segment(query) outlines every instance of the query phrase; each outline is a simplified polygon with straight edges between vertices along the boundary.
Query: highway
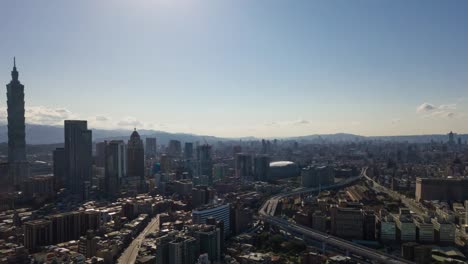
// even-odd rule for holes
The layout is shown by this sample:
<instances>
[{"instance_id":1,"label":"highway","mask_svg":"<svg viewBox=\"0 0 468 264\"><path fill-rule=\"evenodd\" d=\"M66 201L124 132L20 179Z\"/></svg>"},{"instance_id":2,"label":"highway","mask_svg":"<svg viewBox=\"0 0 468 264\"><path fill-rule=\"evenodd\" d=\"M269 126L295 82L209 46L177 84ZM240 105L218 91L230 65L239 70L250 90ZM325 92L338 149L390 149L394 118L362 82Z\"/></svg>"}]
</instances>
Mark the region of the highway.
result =
<instances>
[{"instance_id":1,"label":"highway","mask_svg":"<svg viewBox=\"0 0 468 264\"><path fill-rule=\"evenodd\" d=\"M349 253L364 257L365 258L377 263L413 263L403 259L369 248L355 244L346 240L320 232L316 230L290 222L281 218L274 216L277 205L280 199L290 196L318 191L318 188L310 188L302 190L277 195L266 201L259 211L259 215L262 220L278 227L292 234L299 234L303 237L305 237L324 243L329 246L341 249ZM343 181L331 186L321 189L329 189L342 187L364 176L367 168L364 168L359 176Z\"/></svg>"},{"instance_id":2,"label":"highway","mask_svg":"<svg viewBox=\"0 0 468 264\"><path fill-rule=\"evenodd\" d=\"M117 261L117 263L122 264L134 264L138 255L139 249L143 241L147 234L157 231L160 228L157 224L157 219L155 216L151 221L146 227L138 236L138 237L134 239L122 254Z\"/></svg>"}]
</instances>

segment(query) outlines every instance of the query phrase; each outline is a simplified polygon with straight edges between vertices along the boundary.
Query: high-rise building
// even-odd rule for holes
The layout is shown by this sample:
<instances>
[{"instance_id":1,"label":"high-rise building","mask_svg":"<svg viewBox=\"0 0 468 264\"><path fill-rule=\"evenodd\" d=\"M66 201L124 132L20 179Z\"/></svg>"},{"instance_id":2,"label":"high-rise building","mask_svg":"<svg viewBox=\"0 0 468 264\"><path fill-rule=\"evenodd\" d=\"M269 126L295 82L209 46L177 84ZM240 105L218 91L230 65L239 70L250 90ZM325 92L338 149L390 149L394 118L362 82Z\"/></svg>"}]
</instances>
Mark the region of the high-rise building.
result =
<instances>
[{"instance_id":1,"label":"high-rise building","mask_svg":"<svg viewBox=\"0 0 468 264\"><path fill-rule=\"evenodd\" d=\"M182 151L181 142L177 140L170 140L169 143L168 150L167 152L169 156L174 157L181 157Z\"/></svg>"},{"instance_id":2,"label":"high-rise building","mask_svg":"<svg viewBox=\"0 0 468 264\"><path fill-rule=\"evenodd\" d=\"M344 238L351 239L355 239L362 240L363 238L364 218L361 210L353 208L341 208L335 206L330 209L331 215L331 234Z\"/></svg>"},{"instance_id":3,"label":"high-rise building","mask_svg":"<svg viewBox=\"0 0 468 264\"><path fill-rule=\"evenodd\" d=\"M24 89L24 85L22 85L18 79L19 74L16 67L16 63L14 59L14 65L11 73L12 79L9 84L6 85L7 89L8 139L8 163L9 185L18 188L22 181L28 177L29 177L29 165L26 158L25 125L25 112Z\"/></svg>"},{"instance_id":4,"label":"high-rise building","mask_svg":"<svg viewBox=\"0 0 468 264\"><path fill-rule=\"evenodd\" d=\"M213 166L212 155L211 146L207 144L205 144L198 147L197 148L197 157L198 165L197 176L206 176L208 177L208 181L211 185L212 181Z\"/></svg>"},{"instance_id":5,"label":"high-rise building","mask_svg":"<svg viewBox=\"0 0 468 264\"><path fill-rule=\"evenodd\" d=\"M83 254L86 258L90 258L96 256L97 252L97 245L100 239L99 237L95 236L93 231L92 230L88 230L85 236L80 237L78 245L78 253L79 253Z\"/></svg>"},{"instance_id":6,"label":"high-rise building","mask_svg":"<svg viewBox=\"0 0 468 264\"><path fill-rule=\"evenodd\" d=\"M242 153L238 153L237 155L236 153L235 166L235 170L236 176L242 178L247 179L251 179L253 175L252 170L252 156L249 154Z\"/></svg>"},{"instance_id":7,"label":"high-rise building","mask_svg":"<svg viewBox=\"0 0 468 264\"><path fill-rule=\"evenodd\" d=\"M157 142L156 138L148 137L147 136L145 143L146 141L145 151L146 149L146 155L150 157L152 157L156 156L157 152Z\"/></svg>"},{"instance_id":8,"label":"high-rise building","mask_svg":"<svg viewBox=\"0 0 468 264\"><path fill-rule=\"evenodd\" d=\"M138 187L139 191L143 191L144 187L145 168L144 163L144 149L143 142L140 137L139 133L135 129L131 135L127 145L127 173L128 177L135 178L139 180Z\"/></svg>"},{"instance_id":9,"label":"high-rise building","mask_svg":"<svg viewBox=\"0 0 468 264\"><path fill-rule=\"evenodd\" d=\"M255 180L262 181L268 181L269 177L270 161L270 157L266 155L259 155L254 158L254 176Z\"/></svg>"},{"instance_id":10,"label":"high-rise building","mask_svg":"<svg viewBox=\"0 0 468 264\"><path fill-rule=\"evenodd\" d=\"M24 231L24 246L31 252L36 252L39 248L39 247L48 245L52 244L52 222L48 220L41 219L37 220L34 220L26 222L23 227Z\"/></svg>"},{"instance_id":11,"label":"high-rise building","mask_svg":"<svg viewBox=\"0 0 468 264\"><path fill-rule=\"evenodd\" d=\"M112 200L117 198L120 193L120 184L122 180L126 175L127 169L127 153L125 143L121 140L114 140L106 143L105 150L105 193L107 198Z\"/></svg>"},{"instance_id":12,"label":"high-rise building","mask_svg":"<svg viewBox=\"0 0 468 264\"><path fill-rule=\"evenodd\" d=\"M221 231L217 226L211 225L195 225L189 228L189 232L195 237L199 245L199 254L208 254L209 260L213 263L219 263L221 255L222 250L221 243L223 237Z\"/></svg>"},{"instance_id":13,"label":"high-rise building","mask_svg":"<svg viewBox=\"0 0 468 264\"><path fill-rule=\"evenodd\" d=\"M64 187L66 183L66 170L65 149L63 148L56 148L53 152L53 171L55 183L55 188L59 189Z\"/></svg>"},{"instance_id":14,"label":"high-rise building","mask_svg":"<svg viewBox=\"0 0 468 264\"><path fill-rule=\"evenodd\" d=\"M24 89L24 85L22 85L18 79L19 74L17 70L15 60L14 61L14 65L11 73L12 79L8 85L7 83L7 102L8 124L8 160L10 163L26 161L26 153L25 130L25 112Z\"/></svg>"},{"instance_id":15,"label":"high-rise building","mask_svg":"<svg viewBox=\"0 0 468 264\"><path fill-rule=\"evenodd\" d=\"M331 166L309 166L302 169L301 176L302 186L307 188L331 185L333 184L335 179L334 170Z\"/></svg>"},{"instance_id":16,"label":"high-rise building","mask_svg":"<svg viewBox=\"0 0 468 264\"><path fill-rule=\"evenodd\" d=\"M206 220L211 217L219 221L224 221L224 232L227 237L230 231L230 204L223 204L219 205L215 204L216 205L211 205L203 207L197 209L192 211L192 222L195 224L206 224Z\"/></svg>"},{"instance_id":17,"label":"high-rise building","mask_svg":"<svg viewBox=\"0 0 468 264\"><path fill-rule=\"evenodd\" d=\"M85 187L90 185L92 173L92 131L87 129L87 121L75 120L65 120L65 164L67 181L66 182L66 186L72 194L85 199L87 192Z\"/></svg>"},{"instance_id":18,"label":"high-rise building","mask_svg":"<svg viewBox=\"0 0 468 264\"><path fill-rule=\"evenodd\" d=\"M190 160L193 159L193 143L191 142L186 142L184 146L184 157L186 160Z\"/></svg>"},{"instance_id":19,"label":"high-rise building","mask_svg":"<svg viewBox=\"0 0 468 264\"><path fill-rule=\"evenodd\" d=\"M99 142L97 143L96 143L95 162L96 167L101 167L101 168L105 167L105 154L106 142Z\"/></svg>"}]
</instances>

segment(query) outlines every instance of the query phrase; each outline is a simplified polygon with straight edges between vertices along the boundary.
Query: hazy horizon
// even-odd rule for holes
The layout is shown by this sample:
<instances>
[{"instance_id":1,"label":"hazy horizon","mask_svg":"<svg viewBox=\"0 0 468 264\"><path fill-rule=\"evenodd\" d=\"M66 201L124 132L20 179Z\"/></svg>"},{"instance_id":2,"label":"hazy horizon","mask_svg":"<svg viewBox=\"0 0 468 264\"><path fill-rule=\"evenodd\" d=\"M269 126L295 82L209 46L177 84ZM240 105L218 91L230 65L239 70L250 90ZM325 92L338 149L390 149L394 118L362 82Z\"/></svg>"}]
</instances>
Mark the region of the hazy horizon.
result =
<instances>
[{"instance_id":1,"label":"hazy horizon","mask_svg":"<svg viewBox=\"0 0 468 264\"><path fill-rule=\"evenodd\" d=\"M63 119L86 119L92 128L109 129L145 129L233 138L253 136L261 138L290 137L317 134L347 133L366 136L445 134L452 130L460 134L468 133L468 31L467 2L347 1L336 2L322 1L158 1L93 1L63 2L7 1L0 4L0 27L3 37L0 52L0 83L9 83L14 56L16 55L20 81L25 85L26 123L62 126ZM6 120L6 92L0 94L0 120Z\"/></svg>"}]
</instances>

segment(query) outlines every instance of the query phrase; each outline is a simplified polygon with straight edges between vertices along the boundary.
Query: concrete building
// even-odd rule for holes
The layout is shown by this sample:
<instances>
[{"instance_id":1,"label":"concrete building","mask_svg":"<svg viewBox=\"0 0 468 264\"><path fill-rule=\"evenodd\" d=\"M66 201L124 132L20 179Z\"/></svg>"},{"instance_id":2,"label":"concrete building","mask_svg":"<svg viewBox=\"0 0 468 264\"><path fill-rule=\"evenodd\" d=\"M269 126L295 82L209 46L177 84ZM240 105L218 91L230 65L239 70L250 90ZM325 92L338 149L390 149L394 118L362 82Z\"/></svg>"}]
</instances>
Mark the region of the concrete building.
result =
<instances>
[{"instance_id":1,"label":"concrete building","mask_svg":"<svg viewBox=\"0 0 468 264\"><path fill-rule=\"evenodd\" d=\"M97 142L95 146L96 151L95 152L95 163L96 167L101 167L102 169L105 165L105 154L106 142Z\"/></svg>"},{"instance_id":2,"label":"concrete building","mask_svg":"<svg viewBox=\"0 0 468 264\"><path fill-rule=\"evenodd\" d=\"M192 160L194 155L193 144L192 142L185 142L184 147L184 158L187 160Z\"/></svg>"},{"instance_id":3,"label":"concrete building","mask_svg":"<svg viewBox=\"0 0 468 264\"><path fill-rule=\"evenodd\" d=\"M235 173L237 177L244 179L251 179L253 178L252 163L252 157L250 154L242 153L237 153L235 156Z\"/></svg>"},{"instance_id":4,"label":"concrete building","mask_svg":"<svg viewBox=\"0 0 468 264\"><path fill-rule=\"evenodd\" d=\"M417 216L415 217L414 218L414 223L416 227L417 240L421 243L433 243L434 241L434 226L429 217L421 217Z\"/></svg>"},{"instance_id":5,"label":"concrete building","mask_svg":"<svg viewBox=\"0 0 468 264\"><path fill-rule=\"evenodd\" d=\"M397 238L399 237L401 242L402 241L416 241L416 226L410 213L409 214L409 209L405 208L400 208L400 213L394 217L397 229Z\"/></svg>"},{"instance_id":6,"label":"concrete building","mask_svg":"<svg viewBox=\"0 0 468 264\"><path fill-rule=\"evenodd\" d=\"M302 186L308 188L312 188L322 186L326 186L334 184L334 180L335 178L334 173L334 169L330 166L309 166L302 169L301 174L301 178Z\"/></svg>"},{"instance_id":7,"label":"concrete building","mask_svg":"<svg viewBox=\"0 0 468 264\"><path fill-rule=\"evenodd\" d=\"M360 209L348 208L342 208L335 206L330 208L331 216L331 234L344 238L350 239L354 239L363 240L363 229L364 225L363 218L363 214Z\"/></svg>"},{"instance_id":8,"label":"concrete building","mask_svg":"<svg viewBox=\"0 0 468 264\"><path fill-rule=\"evenodd\" d=\"M254 159L254 179L258 181L267 181L269 180L270 172L270 157L266 155L257 155Z\"/></svg>"},{"instance_id":9,"label":"concrete building","mask_svg":"<svg viewBox=\"0 0 468 264\"><path fill-rule=\"evenodd\" d=\"M204 206L192 211L192 222L195 224L206 224L206 220L211 217L219 221L223 221L224 225L224 232L226 236L229 235L230 229L230 204L216 204L212 205Z\"/></svg>"},{"instance_id":10,"label":"concrete building","mask_svg":"<svg viewBox=\"0 0 468 264\"><path fill-rule=\"evenodd\" d=\"M146 155L150 157L152 157L156 156L157 152L157 140L156 138L148 137L145 140L145 147Z\"/></svg>"},{"instance_id":11,"label":"concrete building","mask_svg":"<svg viewBox=\"0 0 468 264\"><path fill-rule=\"evenodd\" d=\"M31 252L36 252L40 247L52 244L53 243L52 236L52 222L47 220L39 219L41 220L34 220L26 222L23 227L24 229L24 246Z\"/></svg>"},{"instance_id":12,"label":"concrete building","mask_svg":"<svg viewBox=\"0 0 468 264\"><path fill-rule=\"evenodd\" d=\"M385 215L387 216L383 216L379 219L380 229L380 240L384 242L387 241L395 241L397 233L396 226L393 215Z\"/></svg>"},{"instance_id":13,"label":"concrete building","mask_svg":"<svg viewBox=\"0 0 468 264\"><path fill-rule=\"evenodd\" d=\"M457 201L461 201L468 200L468 192L466 191L468 188L468 179L460 178L417 178L416 183L416 187L415 196L417 201L424 200L436 200Z\"/></svg>"},{"instance_id":14,"label":"concrete building","mask_svg":"<svg viewBox=\"0 0 468 264\"><path fill-rule=\"evenodd\" d=\"M433 217L432 222L434 226L435 236L435 240L440 244L453 244L455 240L455 225L442 218L434 218Z\"/></svg>"},{"instance_id":15,"label":"concrete building","mask_svg":"<svg viewBox=\"0 0 468 264\"><path fill-rule=\"evenodd\" d=\"M212 185L213 179L213 166L212 153L212 149L210 145L206 144L198 147L197 148L197 165L196 176L206 176L208 179L208 183Z\"/></svg>"},{"instance_id":16,"label":"concrete building","mask_svg":"<svg viewBox=\"0 0 468 264\"><path fill-rule=\"evenodd\" d=\"M168 155L174 158L179 158L181 157L182 151L181 142L177 140L170 140L169 143L168 147L167 152Z\"/></svg>"},{"instance_id":17,"label":"concrete building","mask_svg":"<svg viewBox=\"0 0 468 264\"><path fill-rule=\"evenodd\" d=\"M65 149L63 148L56 148L53 152L53 172L55 183L55 188L59 189L64 187L66 183L66 166L65 153Z\"/></svg>"}]
</instances>

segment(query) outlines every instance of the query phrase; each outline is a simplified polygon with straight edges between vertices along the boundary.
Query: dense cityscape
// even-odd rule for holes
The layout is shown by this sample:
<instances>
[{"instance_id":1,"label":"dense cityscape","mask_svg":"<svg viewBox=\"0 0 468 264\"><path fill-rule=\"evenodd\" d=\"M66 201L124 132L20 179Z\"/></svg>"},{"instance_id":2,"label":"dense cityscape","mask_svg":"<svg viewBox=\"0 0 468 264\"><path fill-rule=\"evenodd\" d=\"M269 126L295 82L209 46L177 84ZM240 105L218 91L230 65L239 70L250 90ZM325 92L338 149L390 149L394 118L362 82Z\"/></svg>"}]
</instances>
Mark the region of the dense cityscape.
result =
<instances>
[{"instance_id":1,"label":"dense cityscape","mask_svg":"<svg viewBox=\"0 0 468 264\"><path fill-rule=\"evenodd\" d=\"M126 140L111 139L102 141L95 141L86 120L64 120L64 142L52 150L49 145L27 146L25 140L25 87L20 81L15 61L7 87L8 107L8 151L1 156L0 241L0 263L217 263L444 263L466 263L468 250L468 181L467 175L468 145L461 137L451 132L443 140L420 143L385 140L305 140L273 139L229 140L214 142L182 142L176 138L163 143L150 135L140 135L136 127Z\"/></svg>"}]
</instances>

